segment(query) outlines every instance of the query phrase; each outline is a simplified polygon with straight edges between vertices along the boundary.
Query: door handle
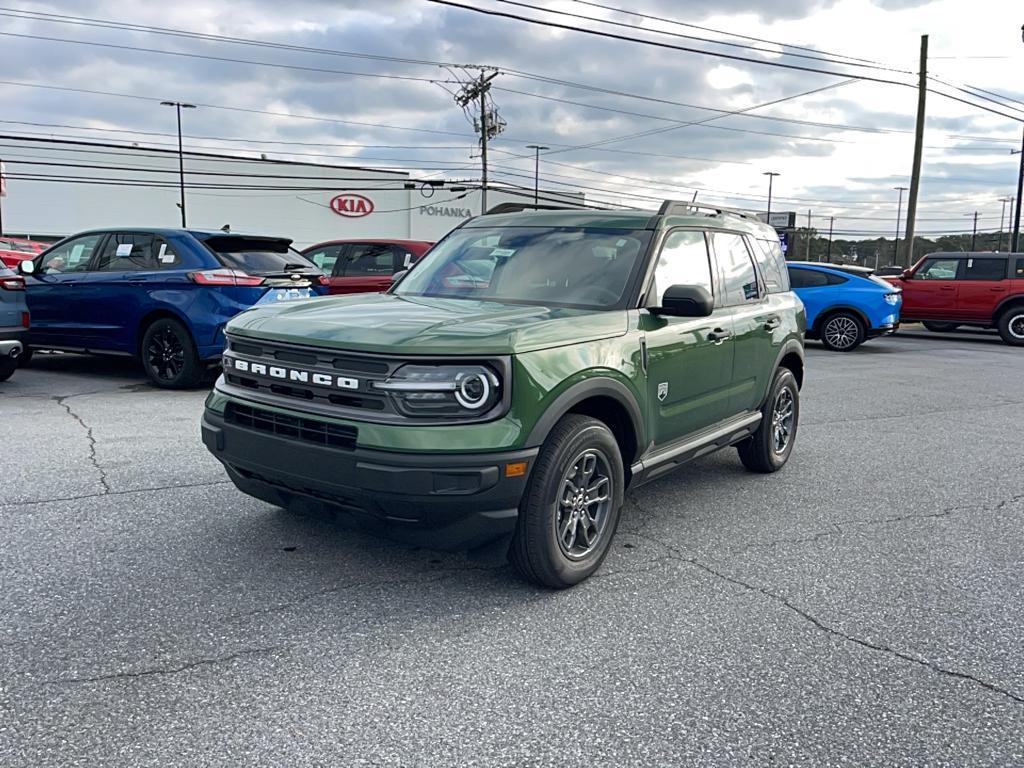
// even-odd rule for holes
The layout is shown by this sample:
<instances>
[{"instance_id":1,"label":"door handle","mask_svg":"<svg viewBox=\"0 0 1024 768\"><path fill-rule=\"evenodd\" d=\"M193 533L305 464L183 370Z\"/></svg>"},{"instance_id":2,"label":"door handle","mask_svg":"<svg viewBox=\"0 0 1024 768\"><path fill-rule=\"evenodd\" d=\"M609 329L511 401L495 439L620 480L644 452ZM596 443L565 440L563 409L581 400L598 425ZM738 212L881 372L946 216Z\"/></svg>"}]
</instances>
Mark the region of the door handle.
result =
<instances>
[{"instance_id":1,"label":"door handle","mask_svg":"<svg viewBox=\"0 0 1024 768\"><path fill-rule=\"evenodd\" d=\"M773 330L777 328L781 325L781 318L776 315L772 315L765 319L764 324L764 330Z\"/></svg>"},{"instance_id":2,"label":"door handle","mask_svg":"<svg viewBox=\"0 0 1024 768\"><path fill-rule=\"evenodd\" d=\"M952 291L956 289L952 286L941 286L940 290L945 291Z\"/></svg>"},{"instance_id":3,"label":"door handle","mask_svg":"<svg viewBox=\"0 0 1024 768\"><path fill-rule=\"evenodd\" d=\"M726 340L732 337L734 335L731 331L720 328L716 328L708 334L707 339L709 341L716 345L721 345Z\"/></svg>"}]
</instances>

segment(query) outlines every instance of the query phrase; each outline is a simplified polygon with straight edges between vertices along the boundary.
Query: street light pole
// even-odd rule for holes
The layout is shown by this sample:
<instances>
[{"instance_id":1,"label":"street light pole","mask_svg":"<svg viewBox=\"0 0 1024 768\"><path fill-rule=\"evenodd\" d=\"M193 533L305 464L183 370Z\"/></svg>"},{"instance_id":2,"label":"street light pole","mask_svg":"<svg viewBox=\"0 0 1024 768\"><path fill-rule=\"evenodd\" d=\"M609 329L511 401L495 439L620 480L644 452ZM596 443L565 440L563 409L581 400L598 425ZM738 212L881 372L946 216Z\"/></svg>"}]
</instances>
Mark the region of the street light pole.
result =
<instances>
[{"instance_id":1,"label":"street light pole","mask_svg":"<svg viewBox=\"0 0 1024 768\"><path fill-rule=\"evenodd\" d=\"M537 206L539 199L539 155L541 151L550 149L550 147L541 145L535 145L531 144L526 148L535 150L535 184L534 205Z\"/></svg>"},{"instance_id":2,"label":"street light pole","mask_svg":"<svg viewBox=\"0 0 1024 768\"><path fill-rule=\"evenodd\" d=\"M770 220L772 196L773 178L782 174L776 172L769 171L762 174L769 177L769 182L766 221L770 226Z\"/></svg>"},{"instance_id":3,"label":"street light pole","mask_svg":"<svg viewBox=\"0 0 1024 768\"><path fill-rule=\"evenodd\" d=\"M1016 206L1014 217L1014 226L1010 252L1018 252L1020 245L1020 235L1022 194L1024 196L1024 133L1022 133L1022 147L1020 151L1011 151L1012 154L1020 154L1021 156L1019 171Z\"/></svg>"},{"instance_id":4,"label":"street light pole","mask_svg":"<svg viewBox=\"0 0 1024 768\"><path fill-rule=\"evenodd\" d=\"M186 228L185 188L183 158L182 128L181 121L181 109L194 109L197 107L193 104L174 101L163 101L160 105L173 107L176 108L179 164L180 206L181 213L181 220L182 228Z\"/></svg>"},{"instance_id":5,"label":"street light pole","mask_svg":"<svg viewBox=\"0 0 1024 768\"><path fill-rule=\"evenodd\" d=\"M899 191L899 196L896 229L896 234L894 244L894 265L899 265L899 257L898 248L900 228L900 222L902 210L902 202L903 192L907 190L907 187L899 186L892 189Z\"/></svg>"}]
</instances>

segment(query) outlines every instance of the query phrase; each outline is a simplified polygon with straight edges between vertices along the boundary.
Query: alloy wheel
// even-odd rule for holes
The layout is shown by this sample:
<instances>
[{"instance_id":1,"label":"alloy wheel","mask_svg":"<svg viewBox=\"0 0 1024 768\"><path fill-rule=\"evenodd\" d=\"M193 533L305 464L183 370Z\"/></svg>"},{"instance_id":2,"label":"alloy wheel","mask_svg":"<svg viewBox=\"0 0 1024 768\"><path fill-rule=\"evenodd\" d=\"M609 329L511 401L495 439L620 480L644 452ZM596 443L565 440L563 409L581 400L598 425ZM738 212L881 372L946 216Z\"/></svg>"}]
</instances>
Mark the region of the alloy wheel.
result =
<instances>
[{"instance_id":1,"label":"alloy wheel","mask_svg":"<svg viewBox=\"0 0 1024 768\"><path fill-rule=\"evenodd\" d=\"M837 349L847 349L855 344L859 335L859 329L855 320L845 315L840 315L829 320L826 324L824 332L825 338L831 346Z\"/></svg>"},{"instance_id":2,"label":"alloy wheel","mask_svg":"<svg viewBox=\"0 0 1024 768\"><path fill-rule=\"evenodd\" d=\"M580 453L568 466L559 489L555 519L555 534L562 553L571 560L583 559L597 548L605 531L614 496L612 475L609 460L602 451L589 447Z\"/></svg>"},{"instance_id":3,"label":"alloy wheel","mask_svg":"<svg viewBox=\"0 0 1024 768\"><path fill-rule=\"evenodd\" d=\"M795 407L794 396L790 388L784 386L779 392L775 400L772 411L772 445L774 452L778 455L784 453L788 447L792 436L795 418Z\"/></svg>"},{"instance_id":4,"label":"alloy wheel","mask_svg":"<svg viewBox=\"0 0 1024 768\"><path fill-rule=\"evenodd\" d=\"M185 349L177 335L170 328L164 327L158 331L151 337L147 350L147 364L160 380L167 381L174 381L180 374L185 364Z\"/></svg>"}]
</instances>

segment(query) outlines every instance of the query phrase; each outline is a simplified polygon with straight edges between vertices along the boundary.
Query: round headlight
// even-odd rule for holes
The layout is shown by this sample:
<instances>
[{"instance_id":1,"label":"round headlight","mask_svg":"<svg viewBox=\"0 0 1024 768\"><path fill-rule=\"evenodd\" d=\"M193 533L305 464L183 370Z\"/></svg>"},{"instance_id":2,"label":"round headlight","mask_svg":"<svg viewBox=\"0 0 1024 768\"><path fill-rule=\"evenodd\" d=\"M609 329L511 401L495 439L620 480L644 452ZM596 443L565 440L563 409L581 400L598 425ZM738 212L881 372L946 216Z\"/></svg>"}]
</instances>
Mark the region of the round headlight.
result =
<instances>
[{"instance_id":1,"label":"round headlight","mask_svg":"<svg viewBox=\"0 0 1024 768\"><path fill-rule=\"evenodd\" d=\"M488 401L491 390L491 386L486 376L480 373L471 373L466 375L461 374L457 377L455 395L457 402L465 408L472 410L480 408Z\"/></svg>"}]
</instances>

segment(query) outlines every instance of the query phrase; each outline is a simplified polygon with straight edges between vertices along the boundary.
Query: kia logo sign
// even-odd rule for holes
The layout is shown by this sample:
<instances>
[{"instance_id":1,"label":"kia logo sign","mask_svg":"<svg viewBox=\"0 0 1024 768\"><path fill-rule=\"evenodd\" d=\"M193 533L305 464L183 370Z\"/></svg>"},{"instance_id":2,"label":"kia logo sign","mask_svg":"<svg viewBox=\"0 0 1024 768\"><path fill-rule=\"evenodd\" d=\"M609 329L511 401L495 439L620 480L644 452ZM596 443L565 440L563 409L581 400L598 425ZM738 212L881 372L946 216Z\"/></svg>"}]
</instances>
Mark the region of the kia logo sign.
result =
<instances>
[{"instance_id":1,"label":"kia logo sign","mask_svg":"<svg viewBox=\"0 0 1024 768\"><path fill-rule=\"evenodd\" d=\"M355 218L366 216L370 214L374 211L374 204L372 200L362 195L351 193L340 194L331 199L330 203L330 207L333 212L344 217Z\"/></svg>"}]
</instances>

